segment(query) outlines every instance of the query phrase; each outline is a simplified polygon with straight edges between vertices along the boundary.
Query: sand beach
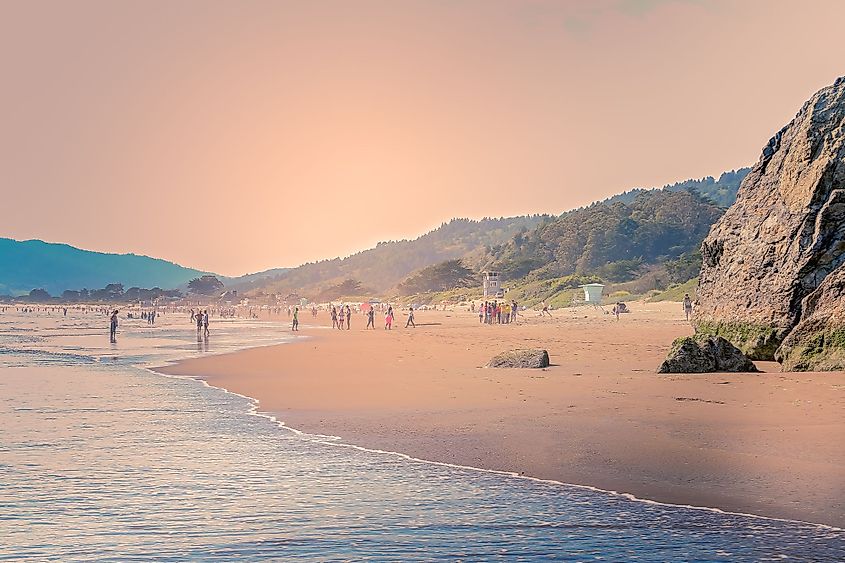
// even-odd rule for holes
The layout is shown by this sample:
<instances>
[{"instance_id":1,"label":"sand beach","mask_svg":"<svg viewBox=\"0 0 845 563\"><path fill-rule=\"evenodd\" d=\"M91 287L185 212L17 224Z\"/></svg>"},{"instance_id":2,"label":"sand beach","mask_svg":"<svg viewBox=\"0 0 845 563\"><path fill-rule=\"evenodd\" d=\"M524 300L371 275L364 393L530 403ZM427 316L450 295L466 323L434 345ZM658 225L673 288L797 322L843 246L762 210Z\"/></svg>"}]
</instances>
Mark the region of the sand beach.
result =
<instances>
[{"instance_id":1,"label":"sand beach","mask_svg":"<svg viewBox=\"0 0 845 563\"><path fill-rule=\"evenodd\" d=\"M399 452L427 460L498 470L629 493L641 498L845 527L845 373L780 373L778 364L758 363L764 374L659 375L654 372L674 338L692 333L678 303L636 303L620 320L589 307L556 310L550 320L528 311L517 324L484 326L468 311L418 311L416 329L405 329L402 315L392 331L365 329L364 315L355 314L350 331L331 330L327 313L301 316L301 337L293 343L189 360L159 370L166 373L191 376L258 400L260 409L305 432L338 436L344 441L365 447ZM495 370L482 367L496 352L525 347L547 348L553 365L546 370Z\"/></svg>"}]
</instances>

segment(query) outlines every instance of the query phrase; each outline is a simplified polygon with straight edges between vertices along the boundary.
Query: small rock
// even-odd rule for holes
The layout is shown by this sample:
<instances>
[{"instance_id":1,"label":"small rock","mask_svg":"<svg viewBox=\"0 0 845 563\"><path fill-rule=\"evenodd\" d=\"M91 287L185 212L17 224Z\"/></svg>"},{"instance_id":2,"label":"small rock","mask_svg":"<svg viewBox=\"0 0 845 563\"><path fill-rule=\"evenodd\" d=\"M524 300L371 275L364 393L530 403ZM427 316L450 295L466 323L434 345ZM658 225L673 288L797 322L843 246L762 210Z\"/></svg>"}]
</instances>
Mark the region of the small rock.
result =
<instances>
[{"instance_id":1,"label":"small rock","mask_svg":"<svg viewBox=\"0 0 845 563\"><path fill-rule=\"evenodd\" d=\"M542 349L520 349L506 352L499 354L491 359L488 363L486 367L493 368L532 368L534 369L545 368L550 365L548 352Z\"/></svg>"}]
</instances>

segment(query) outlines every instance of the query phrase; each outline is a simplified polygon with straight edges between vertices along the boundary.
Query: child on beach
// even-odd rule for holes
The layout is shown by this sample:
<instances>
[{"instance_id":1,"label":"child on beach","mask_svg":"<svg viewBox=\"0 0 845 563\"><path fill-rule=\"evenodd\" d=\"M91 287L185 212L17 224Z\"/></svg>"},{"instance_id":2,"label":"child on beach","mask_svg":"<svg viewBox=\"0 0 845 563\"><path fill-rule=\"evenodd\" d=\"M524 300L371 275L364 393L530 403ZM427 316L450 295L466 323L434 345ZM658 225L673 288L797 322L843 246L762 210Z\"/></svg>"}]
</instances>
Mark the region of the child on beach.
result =
<instances>
[{"instance_id":1,"label":"child on beach","mask_svg":"<svg viewBox=\"0 0 845 563\"><path fill-rule=\"evenodd\" d=\"M392 330L393 316L393 312L392 308L393 307L389 308L387 313L385 317L385 329L388 330Z\"/></svg>"}]
</instances>

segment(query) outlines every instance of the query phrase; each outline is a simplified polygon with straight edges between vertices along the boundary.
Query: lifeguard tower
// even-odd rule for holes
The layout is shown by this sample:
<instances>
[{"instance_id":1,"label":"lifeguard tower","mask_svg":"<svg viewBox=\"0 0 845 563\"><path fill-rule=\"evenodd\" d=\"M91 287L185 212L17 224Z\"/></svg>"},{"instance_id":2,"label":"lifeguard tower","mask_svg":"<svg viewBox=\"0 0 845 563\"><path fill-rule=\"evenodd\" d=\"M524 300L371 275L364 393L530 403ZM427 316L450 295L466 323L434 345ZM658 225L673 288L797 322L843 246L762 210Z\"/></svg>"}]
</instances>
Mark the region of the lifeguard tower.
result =
<instances>
[{"instance_id":1,"label":"lifeguard tower","mask_svg":"<svg viewBox=\"0 0 845 563\"><path fill-rule=\"evenodd\" d=\"M586 304L601 305L602 296L604 285L597 283L593 283L580 286L584 291L584 301Z\"/></svg>"},{"instance_id":2,"label":"lifeguard tower","mask_svg":"<svg viewBox=\"0 0 845 563\"><path fill-rule=\"evenodd\" d=\"M500 284L500 273L493 271L486 271L482 273L483 275L483 295L484 299L502 297L504 294Z\"/></svg>"}]
</instances>

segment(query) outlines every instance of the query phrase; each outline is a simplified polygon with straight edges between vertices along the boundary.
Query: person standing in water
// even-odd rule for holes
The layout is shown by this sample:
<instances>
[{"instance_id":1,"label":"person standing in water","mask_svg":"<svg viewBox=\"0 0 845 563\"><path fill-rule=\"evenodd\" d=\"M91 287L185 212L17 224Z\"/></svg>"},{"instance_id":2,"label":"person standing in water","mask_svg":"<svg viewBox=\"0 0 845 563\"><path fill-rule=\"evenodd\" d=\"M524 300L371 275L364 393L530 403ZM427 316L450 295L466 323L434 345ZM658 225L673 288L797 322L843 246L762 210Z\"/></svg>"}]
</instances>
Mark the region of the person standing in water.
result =
<instances>
[{"instance_id":1,"label":"person standing in water","mask_svg":"<svg viewBox=\"0 0 845 563\"><path fill-rule=\"evenodd\" d=\"M683 307L685 314L686 321L690 320L693 310L693 304L691 299L688 293L685 293L683 300Z\"/></svg>"},{"instance_id":2,"label":"person standing in water","mask_svg":"<svg viewBox=\"0 0 845 563\"><path fill-rule=\"evenodd\" d=\"M416 329L416 326L414 320L414 311L412 307L409 307L408 317L407 320L405 328L409 328L407 327L411 326Z\"/></svg>"},{"instance_id":3,"label":"person standing in water","mask_svg":"<svg viewBox=\"0 0 845 563\"><path fill-rule=\"evenodd\" d=\"M204 338L208 340L209 334L209 315L207 310L203 310L202 319Z\"/></svg>"},{"instance_id":4,"label":"person standing in water","mask_svg":"<svg viewBox=\"0 0 845 563\"><path fill-rule=\"evenodd\" d=\"M110 343L116 343L116 333L118 326L118 311L116 308L111 315L110 320Z\"/></svg>"},{"instance_id":5,"label":"person standing in water","mask_svg":"<svg viewBox=\"0 0 845 563\"><path fill-rule=\"evenodd\" d=\"M292 331L298 331L298 318L299 308L298 306L293 309L292 318Z\"/></svg>"},{"instance_id":6,"label":"person standing in water","mask_svg":"<svg viewBox=\"0 0 845 563\"><path fill-rule=\"evenodd\" d=\"M203 316L202 312L200 309L195 316L197 332L197 339L198 341L202 340Z\"/></svg>"}]
</instances>

